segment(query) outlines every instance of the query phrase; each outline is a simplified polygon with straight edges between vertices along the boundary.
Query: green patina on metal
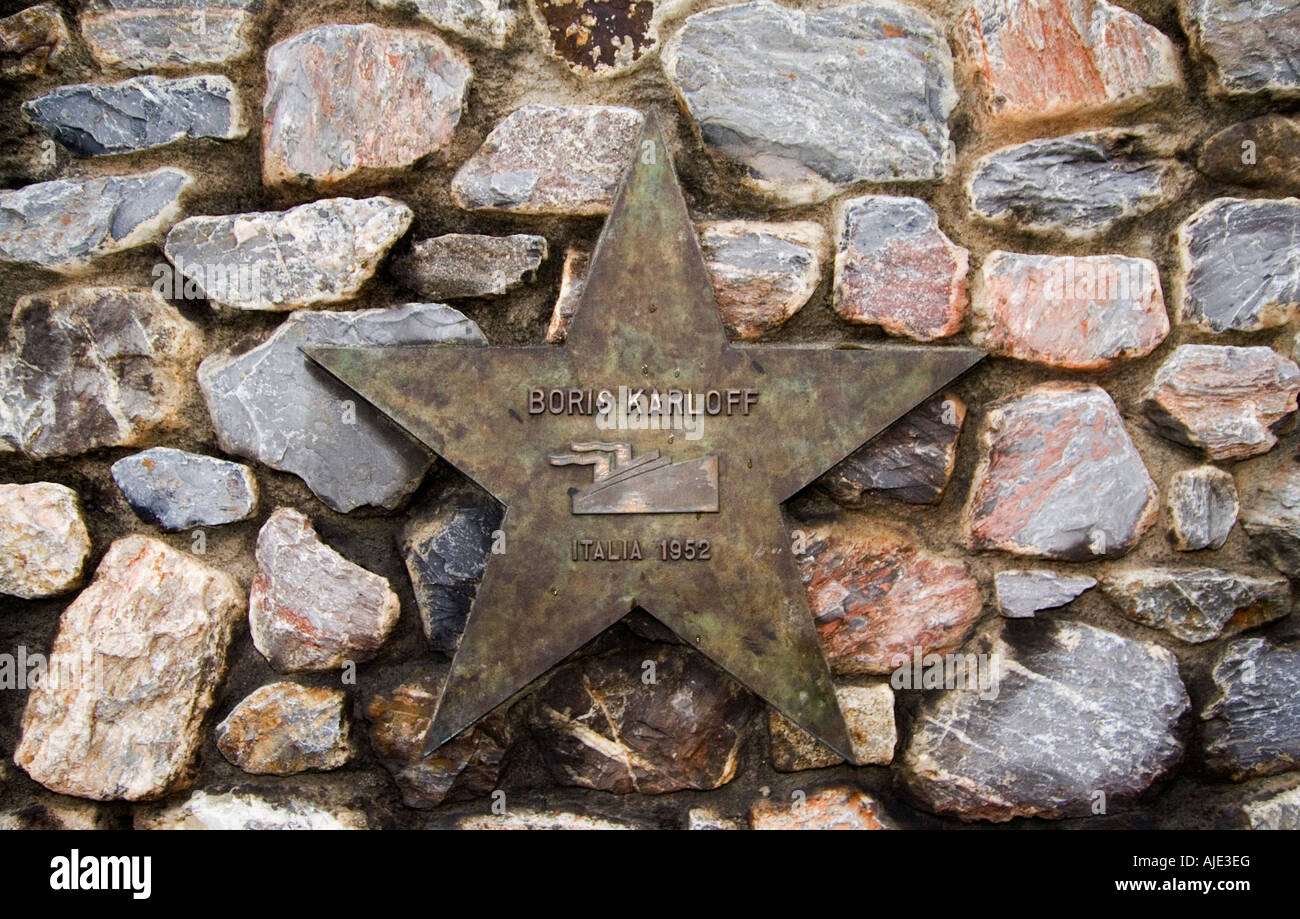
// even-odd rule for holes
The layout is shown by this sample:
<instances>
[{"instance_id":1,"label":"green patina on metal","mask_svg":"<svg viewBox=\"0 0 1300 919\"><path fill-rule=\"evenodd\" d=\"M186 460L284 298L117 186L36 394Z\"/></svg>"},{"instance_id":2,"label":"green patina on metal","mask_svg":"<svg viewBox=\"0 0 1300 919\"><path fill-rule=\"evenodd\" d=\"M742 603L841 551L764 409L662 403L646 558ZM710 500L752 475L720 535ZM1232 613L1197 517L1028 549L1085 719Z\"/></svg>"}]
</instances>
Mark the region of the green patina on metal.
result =
<instances>
[{"instance_id":1,"label":"green patina on metal","mask_svg":"<svg viewBox=\"0 0 1300 919\"><path fill-rule=\"evenodd\" d=\"M781 514L780 503L983 357L977 348L932 346L792 347L732 345L726 340L701 252L660 130L651 116L593 255L589 278L565 345L528 347L427 346L311 348L308 355L504 504L505 555L492 557L477 594L427 739L432 750L505 701L636 606L644 609L780 711L851 761L851 748ZM622 428L597 423L600 392L617 393L643 391L642 413ZM652 393L660 394L658 428L638 429L635 422L648 420ZM683 406L699 413L675 417L668 410Z\"/></svg>"}]
</instances>

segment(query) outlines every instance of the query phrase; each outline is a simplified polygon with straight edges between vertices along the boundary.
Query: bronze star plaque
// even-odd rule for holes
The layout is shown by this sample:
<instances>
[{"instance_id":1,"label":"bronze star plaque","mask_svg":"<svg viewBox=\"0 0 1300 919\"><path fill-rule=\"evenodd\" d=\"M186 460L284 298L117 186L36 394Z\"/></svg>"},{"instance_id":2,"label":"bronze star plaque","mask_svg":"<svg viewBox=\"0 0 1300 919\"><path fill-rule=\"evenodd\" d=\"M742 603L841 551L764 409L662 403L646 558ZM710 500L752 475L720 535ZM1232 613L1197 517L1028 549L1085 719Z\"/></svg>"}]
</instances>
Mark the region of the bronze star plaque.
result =
<instances>
[{"instance_id":1,"label":"bronze star plaque","mask_svg":"<svg viewBox=\"0 0 1300 919\"><path fill-rule=\"evenodd\" d=\"M505 552L488 564L428 735L430 751L485 715L638 605L798 724L851 761L851 749L779 504L981 358L976 348L932 346L790 347L732 345L726 338L693 226L659 129L651 116L594 252L589 277L565 344L525 347L455 345L313 348L310 357L503 503Z\"/></svg>"}]
</instances>

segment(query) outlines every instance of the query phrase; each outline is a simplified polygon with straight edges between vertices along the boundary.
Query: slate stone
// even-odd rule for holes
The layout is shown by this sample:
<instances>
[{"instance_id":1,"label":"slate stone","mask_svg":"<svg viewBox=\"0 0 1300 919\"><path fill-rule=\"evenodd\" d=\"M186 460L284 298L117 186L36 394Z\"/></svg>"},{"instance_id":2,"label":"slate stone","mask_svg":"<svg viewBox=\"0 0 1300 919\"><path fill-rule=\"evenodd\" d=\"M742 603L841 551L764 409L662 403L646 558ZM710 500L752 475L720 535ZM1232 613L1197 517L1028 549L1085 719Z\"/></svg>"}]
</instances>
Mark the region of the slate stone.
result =
<instances>
[{"instance_id":1,"label":"slate stone","mask_svg":"<svg viewBox=\"0 0 1300 919\"><path fill-rule=\"evenodd\" d=\"M1221 182L1256 188L1267 188L1286 195L1300 195L1300 119L1271 113L1232 125L1216 133L1204 142L1197 167L1206 175Z\"/></svg>"},{"instance_id":2,"label":"slate stone","mask_svg":"<svg viewBox=\"0 0 1300 919\"><path fill-rule=\"evenodd\" d=\"M91 553L91 542L82 514L79 498L75 491L57 483L37 482L28 484L0 484L0 593L25 599L42 598L64 593L81 585L84 567Z\"/></svg>"},{"instance_id":3,"label":"slate stone","mask_svg":"<svg viewBox=\"0 0 1300 919\"><path fill-rule=\"evenodd\" d=\"M931 341L959 332L967 307L968 250L951 242L939 227L937 215L929 205L917 198L894 196L866 196L845 201L837 214L838 236L835 267L834 308L839 317L853 323L878 325L891 335L904 335L920 341Z\"/></svg>"},{"instance_id":4,"label":"slate stone","mask_svg":"<svg viewBox=\"0 0 1300 919\"><path fill-rule=\"evenodd\" d=\"M181 200L194 183L193 177L180 169L162 168L145 174L54 180L0 193L0 263L23 264L63 273L76 273L86 270L94 258L156 242L179 217Z\"/></svg>"},{"instance_id":5,"label":"slate stone","mask_svg":"<svg viewBox=\"0 0 1300 919\"><path fill-rule=\"evenodd\" d=\"M711 790L727 783L736 775L739 752L748 738L755 707L753 697L745 689L697 653L679 646L659 645L584 658L555 672L535 695L529 722L543 759L555 780L561 784L618 793L660 794L687 789ZM653 682L645 682L646 662L653 664ZM683 703L683 692L689 686L689 702Z\"/></svg>"},{"instance_id":6,"label":"slate stone","mask_svg":"<svg viewBox=\"0 0 1300 919\"><path fill-rule=\"evenodd\" d=\"M408 206L392 199L378 196L364 199L336 198L315 201L283 211L194 217L178 222L168 235L163 250L179 275L198 284L200 294L219 306L255 310L290 310L317 304L343 302L353 297L373 274L390 247L405 234L414 216Z\"/></svg>"},{"instance_id":7,"label":"slate stone","mask_svg":"<svg viewBox=\"0 0 1300 919\"><path fill-rule=\"evenodd\" d=\"M1192 551L1221 548L1236 522L1239 509L1237 490L1232 474L1213 466L1204 466L1177 472L1171 477L1167 497L1174 547L1180 551Z\"/></svg>"},{"instance_id":8,"label":"slate stone","mask_svg":"<svg viewBox=\"0 0 1300 919\"><path fill-rule=\"evenodd\" d=\"M464 486L448 489L426 508L422 508L406 522L399 535L399 544L411 582L425 635L433 649L451 655L457 648L474 598L491 553L494 533L499 527L503 516L502 507L481 489Z\"/></svg>"},{"instance_id":9,"label":"slate stone","mask_svg":"<svg viewBox=\"0 0 1300 919\"><path fill-rule=\"evenodd\" d=\"M142 0L87 0L78 16L82 33L97 63L105 67L120 67L136 71L162 69L173 70L233 62L252 52L255 28L260 14L269 5L266 0Z\"/></svg>"},{"instance_id":10,"label":"slate stone","mask_svg":"<svg viewBox=\"0 0 1300 919\"><path fill-rule=\"evenodd\" d=\"M966 189L973 213L980 218L1011 230L1086 239L1106 232L1125 221L1163 207L1181 195L1191 180L1188 171L1170 156L1172 145L1155 138L1149 129L1095 131L1041 139L995 151L976 161Z\"/></svg>"},{"instance_id":11,"label":"slate stone","mask_svg":"<svg viewBox=\"0 0 1300 919\"><path fill-rule=\"evenodd\" d=\"M996 696L953 688L923 698L896 775L906 793L928 810L966 820L1006 821L1016 817L1062 818L1093 815L1097 803L1110 815L1131 808L1145 791L1174 771L1184 751L1177 724L1191 705L1173 654L1158 645L1135 641L1073 620L1003 620L968 644L966 652L992 655L999 672Z\"/></svg>"},{"instance_id":12,"label":"slate stone","mask_svg":"<svg viewBox=\"0 0 1300 919\"><path fill-rule=\"evenodd\" d=\"M1142 394L1142 407L1160 434L1176 442L1201 449L1210 460L1240 459L1268 452L1277 444L1276 426L1297 408L1297 396L1300 392L1300 366L1265 346L1249 347L1206 345L1180 345L1157 370L1152 383Z\"/></svg>"},{"instance_id":13,"label":"slate stone","mask_svg":"<svg viewBox=\"0 0 1300 919\"><path fill-rule=\"evenodd\" d=\"M271 46L266 57L267 90L263 105L262 158L263 178L268 187L289 183L332 185L358 175L368 176L403 169L429 156L445 153L459 121L472 70L465 58L437 36L411 30L395 30L366 25L328 25L314 28Z\"/></svg>"},{"instance_id":14,"label":"slate stone","mask_svg":"<svg viewBox=\"0 0 1300 919\"><path fill-rule=\"evenodd\" d=\"M1070 576L1044 570L1005 570L997 573L994 578L997 604L999 612L1003 617L1014 619L1033 618L1037 612L1065 606L1098 583L1095 579L1086 575Z\"/></svg>"},{"instance_id":15,"label":"slate stone","mask_svg":"<svg viewBox=\"0 0 1300 919\"><path fill-rule=\"evenodd\" d=\"M518 234L502 237L467 234L448 234L416 242L410 251L394 260L392 271L399 284L433 301L474 297L498 297L534 280L538 269L548 254L547 242L543 236Z\"/></svg>"},{"instance_id":16,"label":"slate stone","mask_svg":"<svg viewBox=\"0 0 1300 919\"><path fill-rule=\"evenodd\" d=\"M645 119L637 109L611 106L576 106L530 105L516 110L495 126L476 153L458 171L451 184L453 198L459 207L474 210L496 210L527 214L550 214L575 216L608 214Z\"/></svg>"},{"instance_id":17,"label":"slate stone","mask_svg":"<svg viewBox=\"0 0 1300 919\"><path fill-rule=\"evenodd\" d=\"M662 20L689 5L678 0L647 2L643 0L529 0L529 9L550 53L565 63L572 72L580 76L610 77L629 72L657 49L659 44L659 26Z\"/></svg>"},{"instance_id":18,"label":"slate stone","mask_svg":"<svg viewBox=\"0 0 1300 919\"><path fill-rule=\"evenodd\" d=\"M427 23L442 31L451 33L488 47L500 49L505 45L507 37L514 26L515 16L511 8L500 0L369 0L372 6L385 10L394 10L412 15L421 22Z\"/></svg>"},{"instance_id":19,"label":"slate stone","mask_svg":"<svg viewBox=\"0 0 1300 919\"><path fill-rule=\"evenodd\" d=\"M258 500L257 480L249 466L165 447L156 447L118 460L111 466L111 473L115 483L138 516L168 531L178 531L194 527L217 526L249 518L256 512Z\"/></svg>"},{"instance_id":20,"label":"slate stone","mask_svg":"<svg viewBox=\"0 0 1300 919\"><path fill-rule=\"evenodd\" d=\"M1194 50L1205 60L1211 93L1221 96L1264 95L1292 99L1300 94L1300 7L1292 0L1180 0L1179 5L1183 27L1189 36Z\"/></svg>"},{"instance_id":21,"label":"slate stone","mask_svg":"<svg viewBox=\"0 0 1300 919\"><path fill-rule=\"evenodd\" d=\"M203 349L200 331L162 298L148 289L66 288L19 298L10 321L8 346L0 355L0 449L18 450L36 459L76 455L101 447L140 446L185 423L181 411L193 394L193 370Z\"/></svg>"},{"instance_id":22,"label":"slate stone","mask_svg":"<svg viewBox=\"0 0 1300 919\"><path fill-rule=\"evenodd\" d=\"M823 789L798 800L784 802L765 798L752 806L749 815L750 828L756 830L882 830L895 828L876 799L854 787L843 786Z\"/></svg>"},{"instance_id":23,"label":"slate stone","mask_svg":"<svg viewBox=\"0 0 1300 919\"><path fill-rule=\"evenodd\" d=\"M1177 50L1167 36L1132 12L1104 0L976 0L956 26L954 44L977 92L982 119L995 129L1089 116L1112 116L1128 112L1183 89Z\"/></svg>"},{"instance_id":24,"label":"slate stone","mask_svg":"<svg viewBox=\"0 0 1300 919\"><path fill-rule=\"evenodd\" d=\"M243 699L216 728L217 748L230 763L250 774L291 775L311 771L328 771L345 765L353 756L345 691L326 687L308 687L289 682L278 682L259 687Z\"/></svg>"},{"instance_id":25,"label":"slate stone","mask_svg":"<svg viewBox=\"0 0 1300 919\"><path fill-rule=\"evenodd\" d=\"M1286 462L1259 476L1247 479L1243 487L1242 509L1240 519L1255 551L1274 567L1291 578L1300 578L1300 469L1290 462Z\"/></svg>"},{"instance_id":26,"label":"slate stone","mask_svg":"<svg viewBox=\"0 0 1300 919\"><path fill-rule=\"evenodd\" d=\"M887 497L910 504L938 504L942 498L954 469L958 442L966 414L966 405L954 395L939 394L909 412L816 480L815 485L839 504L846 507L863 507L874 497Z\"/></svg>"},{"instance_id":27,"label":"slate stone","mask_svg":"<svg viewBox=\"0 0 1300 919\"><path fill-rule=\"evenodd\" d=\"M1212 674L1217 693L1201 712L1203 746L1206 765L1214 772L1235 781L1287 772L1300 767L1300 648L1276 645L1263 638L1238 639L1225 647L1216 660Z\"/></svg>"},{"instance_id":28,"label":"slate stone","mask_svg":"<svg viewBox=\"0 0 1300 919\"><path fill-rule=\"evenodd\" d=\"M1046 383L991 405L981 437L981 456L964 513L964 524L971 546L976 550L997 549L1015 554L1072 560L1120 557L1133 549L1158 516L1157 490L1108 393L1093 384Z\"/></svg>"},{"instance_id":29,"label":"slate stone","mask_svg":"<svg viewBox=\"0 0 1300 919\"><path fill-rule=\"evenodd\" d=\"M315 367L300 349L315 345L386 345L446 342L487 343L476 325L458 312L440 304L409 304L395 308L344 312L300 312L291 315L264 343L239 356L224 353L208 356L199 367L198 380L222 450L299 476L318 497L333 509L344 513L366 504L393 510L414 491L432 461L428 453L351 391Z\"/></svg>"},{"instance_id":30,"label":"slate stone","mask_svg":"<svg viewBox=\"0 0 1300 919\"><path fill-rule=\"evenodd\" d=\"M663 49L663 68L704 143L715 154L740 166L746 186L790 204L823 200L856 183L942 180L952 157L947 120L957 101L948 46L926 14L900 5L856 3L812 11L795 10L764 0L704 10L689 17Z\"/></svg>"},{"instance_id":31,"label":"slate stone","mask_svg":"<svg viewBox=\"0 0 1300 919\"><path fill-rule=\"evenodd\" d=\"M1210 331L1254 331L1281 326L1293 320L1300 310L1300 200L1293 198L1283 200L1219 198L1201 207L1181 226L1178 236L1182 295L1177 302L1177 321L1193 324Z\"/></svg>"},{"instance_id":32,"label":"slate stone","mask_svg":"<svg viewBox=\"0 0 1300 919\"><path fill-rule=\"evenodd\" d=\"M170 80L153 77L139 77L112 84L82 84L63 86L22 104L24 114L75 155L94 156L149 150L189 138L237 139L247 133L235 87L226 77L209 75Z\"/></svg>"},{"instance_id":33,"label":"slate stone","mask_svg":"<svg viewBox=\"0 0 1300 919\"><path fill-rule=\"evenodd\" d=\"M1125 616L1151 628L1161 629L1187 643L1201 643L1256 627L1288 615L1291 608L1289 584L1285 578L1274 576L1257 577L1213 568L1144 568L1134 570L1108 573L1102 576L1102 590L1114 601Z\"/></svg>"},{"instance_id":34,"label":"slate stone","mask_svg":"<svg viewBox=\"0 0 1300 919\"><path fill-rule=\"evenodd\" d=\"M72 39L58 7L55 3L39 3L0 20L0 79L14 79L44 75L49 70L59 70L67 54Z\"/></svg>"},{"instance_id":35,"label":"slate stone","mask_svg":"<svg viewBox=\"0 0 1300 919\"><path fill-rule=\"evenodd\" d=\"M718 308L727 331L736 340L753 340L778 329L809 301L821 281L822 257L827 245L826 234L819 224L808 221L779 223L759 221L731 220L703 222L698 227L701 249L708 267Z\"/></svg>"},{"instance_id":36,"label":"slate stone","mask_svg":"<svg viewBox=\"0 0 1300 919\"><path fill-rule=\"evenodd\" d=\"M972 309L976 320L971 339L992 353L1049 366L1075 370L1098 370L1152 353L1171 331L1155 262L1118 255L1071 256L1037 255L995 251L987 255L979 271L972 297Z\"/></svg>"}]
</instances>

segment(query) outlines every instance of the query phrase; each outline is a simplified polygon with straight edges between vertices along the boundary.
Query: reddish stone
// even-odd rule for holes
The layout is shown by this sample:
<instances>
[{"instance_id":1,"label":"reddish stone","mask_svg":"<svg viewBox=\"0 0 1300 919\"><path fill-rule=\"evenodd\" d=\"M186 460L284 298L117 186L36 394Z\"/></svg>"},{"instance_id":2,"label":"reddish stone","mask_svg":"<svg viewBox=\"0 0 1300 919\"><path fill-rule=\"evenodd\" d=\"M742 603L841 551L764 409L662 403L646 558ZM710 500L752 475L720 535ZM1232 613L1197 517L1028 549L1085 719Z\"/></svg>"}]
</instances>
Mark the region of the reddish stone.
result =
<instances>
[{"instance_id":1,"label":"reddish stone","mask_svg":"<svg viewBox=\"0 0 1300 919\"><path fill-rule=\"evenodd\" d=\"M59 63L64 56L70 42L69 32L57 5L43 2L0 20L0 77L9 78L43 75L47 69L59 69Z\"/></svg>"},{"instance_id":2,"label":"reddish stone","mask_svg":"<svg viewBox=\"0 0 1300 919\"><path fill-rule=\"evenodd\" d=\"M821 280L822 256L827 244L826 234L820 225L807 221L781 223L735 220L701 223L699 229L700 241L723 322L732 336L742 340L752 340L778 328L794 315L811 297Z\"/></svg>"},{"instance_id":3,"label":"reddish stone","mask_svg":"<svg viewBox=\"0 0 1300 919\"><path fill-rule=\"evenodd\" d=\"M874 798L854 788L841 786L830 788L811 794L799 794L787 804L764 799L750 809L750 827L757 830L881 830L894 828Z\"/></svg>"}]
</instances>

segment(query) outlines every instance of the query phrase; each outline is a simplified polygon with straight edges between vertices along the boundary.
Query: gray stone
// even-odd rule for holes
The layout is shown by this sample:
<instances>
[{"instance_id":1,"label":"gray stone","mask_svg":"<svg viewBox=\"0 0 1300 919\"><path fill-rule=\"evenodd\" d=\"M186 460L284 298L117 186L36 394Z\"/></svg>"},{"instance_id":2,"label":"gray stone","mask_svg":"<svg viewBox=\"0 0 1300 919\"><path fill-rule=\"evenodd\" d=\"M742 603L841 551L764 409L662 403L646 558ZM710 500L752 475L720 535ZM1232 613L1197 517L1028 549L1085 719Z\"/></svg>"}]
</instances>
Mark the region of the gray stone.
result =
<instances>
[{"instance_id":1,"label":"gray stone","mask_svg":"<svg viewBox=\"0 0 1300 919\"><path fill-rule=\"evenodd\" d=\"M1252 546L1269 564L1290 577L1300 579L1300 469L1290 462L1285 462L1260 477L1248 480L1243 488L1244 496L1240 520L1251 541Z\"/></svg>"},{"instance_id":2,"label":"gray stone","mask_svg":"<svg viewBox=\"0 0 1300 919\"><path fill-rule=\"evenodd\" d=\"M997 603L1000 615L1007 618L1033 618L1037 612L1065 606L1098 583L1095 579L1086 575L1068 576L1045 570L1007 570L998 572L994 578Z\"/></svg>"},{"instance_id":3,"label":"gray stone","mask_svg":"<svg viewBox=\"0 0 1300 919\"><path fill-rule=\"evenodd\" d=\"M1210 90L1220 96L1265 95L1287 98L1300 96L1300 6L1293 0L1180 0L1179 6L1184 29L1190 37L1193 48L1207 60Z\"/></svg>"},{"instance_id":4,"label":"gray stone","mask_svg":"<svg viewBox=\"0 0 1300 919\"><path fill-rule=\"evenodd\" d=\"M257 15L269 5L263 0L88 0L79 16L82 32L93 56L100 65L134 70L179 69L232 62L251 52Z\"/></svg>"},{"instance_id":5,"label":"gray stone","mask_svg":"<svg viewBox=\"0 0 1300 919\"><path fill-rule=\"evenodd\" d=\"M158 295L150 290L111 288L67 288L20 298L9 322L9 346L0 356L0 445L39 459L80 454L100 447L144 445L162 433L183 425L181 411L192 395L192 375L203 345L200 331Z\"/></svg>"},{"instance_id":6,"label":"gray stone","mask_svg":"<svg viewBox=\"0 0 1300 919\"><path fill-rule=\"evenodd\" d=\"M392 270L399 283L422 296L436 301L473 297L497 297L535 279L537 270L549 253L545 237L525 234L515 234L503 237L466 234L448 234L416 242L409 253L395 259Z\"/></svg>"},{"instance_id":7,"label":"gray stone","mask_svg":"<svg viewBox=\"0 0 1300 919\"><path fill-rule=\"evenodd\" d=\"M515 18L513 11L499 0L368 0L376 8L410 13L418 20L429 24L440 30L452 33L489 47L502 48L514 24Z\"/></svg>"},{"instance_id":8,"label":"gray stone","mask_svg":"<svg viewBox=\"0 0 1300 919\"><path fill-rule=\"evenodd\" d=\"M1211 770L1235 781L1290 771L1300 766L1300 647L1275 645L1264 639L1253 638L1234 641L1224 648L1215 663L1212 674L1217 694L1202 711L1205 762Z\"/></svg>"},{"instance_id":9,"label":"gray stone","mask_svg":"<svg viewBox=\"0 0 1300 919\"><path fill-rule=\"evenodd\" d=\"M348 763L353 754L345 691L325 687L308 687L286 681L262 686L244 698L216 728L217 745L224 758L244 771L253 774L290 775L311 771L329 771Z\"/></svg>"},{"instance_id":10,"label":"gray stone","mask_svg":"<svg viewBox=\"0 0 1300 919\"><path fill-rule=\"evenodd\" d=\"M58 6L53 3L39 3L0 20L0 79L13 79L43 75L48 70L58 70L67 54L71 40L69 32Z\"/></svg>"},{"instance_id":11,"label":"gray stone","mask_svg":"<svg viewBox=\"0 0 1300 919\"><path fill-rule=\"evenodd\" d=\"M249 518L256 512L258 500L257 481L251 469L245 465L165 447L156 447L117 461L111 468L112 477L134 511L143 519L169 531L178 531L194 527L217 526Z\"/></svg>"},{"instance_id":12,"label":"gray stone","mask_svg":"<svg viewBox=\"0 0 1300 919\"><path fill-rule=\"evenodd\" d=\"M70 151L84 157L140 151L160 147L187 138L237 139L247 133L235 87L226 77L207 75L170 80L150 76L133 78L116 84L82 84L63 86L23 104L23 113Z\"/></svg>"},{"instance_id":13,"label":"gray stone","mask_svg":"<svg viewBox=\"0 0 1300 919\"><path fill-rule=\"evenodd\" d=\"M1192 551L1221 548L1236 522L1239 506L1236 487L1232 474L1213 466L1204 466L1176 472L1171 478L1167 495L1174 546L1180 551Z\"/></svg>"},{"instance_id":14,"label":"gray stone","mask_svg":"<svg viewBox=\"0 0 1300 919\"><path fill-rule=\"evenodd\" d=\"M929 810L970 820L1004 821L1021 816L1056 818L1093 815L1098 802L1111 814L1127 809L1153 784L1173 772L1184 751L1176 726L1190 704L1173 654L1157 645L1134 641L1080 622L1047 620L1003 620L966 646L967 652L987 654L998 675L996 694L952 688L923 699L904 753L898 776L905 791Z\"/></svg>"},{"instance_id":15,"label":"gray stone","mask_svg":"<svg viewBox=\"0 0 1300 919\"><path fill-rule=\"evenodd\" d=\"M728 333L737 339L751 340L778 329L808 302L821 281L823 253L827 247L826 234L820 225L810 221L776 222L730 220L705 222L698 227L701 249L708 267L717 305Z\"/></svg>"},{"instance_id":16,"label":"gray stone","mask_svg":"<svg viewBox=\"0 0 1300 919\"><path fill-rule=\"evenodd\" d=\"M425 635L433 648L448 655L456 650L493 545L493 535L500 525L503 513L499 504L479 489L463 486L449 489L407 521L400 534L399 543L411 582Z\"/></svg>"},{"instance_id":17,"label":"gray stone","mask_svg":"<svg viewBox=\"0 0 1300 919\"><path fill-rule=\"evenodd\" d=\"M852 4L814 11L793 10L765 0L711 9L690 16L663 50L664 69L704 143L717 154L742 166L746 185L792 204L822 200L853 184L936 180L944 177L951 157L947 120L957 100L948 45L925 14L899 5Z\"/></svg>"},{"instance_id":18,"label":"gray stone","mask_svg":"<svg viewBox=\"0 0 1300 919\"><path fill-rule=\"evenodd\" d=\"M220 306L252 310L291 310L311 305L342 302L352 298L372 275L389 248L408 230L413 217L409 207L390 198L379 196L364 199L336 198L315 201L283 211L195 217L178 222L167 236L164 252L180 275L197 283L203 295Z\"/></svg>"},{"instance_id":19,"label":"gray stone","mask_svg":"<svg viewBox=\"0 0 1300 919\"><path fill-rule=\"evenodd\" d=\"M27 599L53 596L80 586L85 564L91 552L91 542L83 518L77 492L62 485L48 482L37 482L29 484L0 484L0 593Z\"/></svg>"},{"instance_id":20,"label":"gray stone","mask_svg":"<svg viewBox=\"0 0 1300 919\"><path fill-rule=\"evenodd\" d=\"M1188 643L1201 643L1240 632L1286 616L1292 607L1287 579L1276 576L1257 577L1213 568L1144 568L1136 570L1106 573L1102 578L1102 589L1128 618L1150 627L1160 629Z\"/></svg>"},{"instance_id":21,"label":"gray stone","mask_svg":"<svg viewBox=\"0 0 1300 919\"><path fill-rule=\"evenodd\" d=\"M458 312L440 304L409 304L395 308L344 312L302 312L291 315L264 343L237 357L227 353L209 356L199 367L198 378L222 450L300 476L321 501L344 513L366 504L393 509L415 490L431 462L428 453L355 394L313 366L300 349L311 346L423 344L441 342L487 343L477 326Z\"/></svg>"},{"instance_id":22,"label":"gray stone","mask_svg":"<svg viewBox=\"0 0 1300 919\"><path fill-rule=\"evenodd\" d=\"M1250 830L1300 830L1300 787L1295 787L1243 804L1242 810Z\"/></svg>"},{"instance_id":23,"label":"gray stone","mask_svg":"<svg viewBox=\"0 0 1300 919\"><path fill-rule=\"evenodd\" d=\"M459 170L451 183L453 199L461 208L497 210L528 214L587 215L608 214L645 119L637 109L609 106L573 106L529 105L512 112L492 130L479 149Z\"/></svg>"},{"instance_id":24,"label":"gray stone","mask_svg":"<svg viewBox=\"0 0 1300 919\"><path fill-rule=\"evenodd\" d=\"M401 605L386 580L346 559L320 540L307 517L291 508L277 508L259 532L256 551L257 571L249 592L249 623L254 645L278 672L330 670L373 658L397 621Z\"/></svg>"},{"instance_id":25,"label":"gray stone","mask_svg":"<svg viewBox=\"0 0 1300 919\"><path fill-rule=\"evenodd\" d=\"M1181 227L1178 236L1180 263L1180 295L1176 299L1176 320L1194 324L1210 331L1255 331L1284 325L1295 318L1300 307L1300 199L1258 200L1219 198L1201 207Z\"/></svg>"},{"instance_id":26,"label":"gray stone","mask_svg":"<svg viewBox=\"0 0 1300 919\"><path fill-rule=\"evenodd\" d=\"M1096 131L1037 140L999 150L978 160L966 187L972 210L979 218L1014 230L1059 235L1074 239L1087 238L1106 232L1124 221L1168 204L1184 191L1191 177L1188 170L1171 157L1171 144L1158 141L1148 129Z\"/></svg>"},{"instance_id":27,"label":"gray stone","mask_svg":"<svg viewBox=\"0 0 1300 919\"><path fill-rule=\"evenodd\" d=\"M74 273L86 270L94 258L157 242L179 216L182 196L194 185L193 177L180 169L162 168L145 174L54 180L0 193L0 262L28 265L64 273Z\"/></svg>"}]
</instances>

